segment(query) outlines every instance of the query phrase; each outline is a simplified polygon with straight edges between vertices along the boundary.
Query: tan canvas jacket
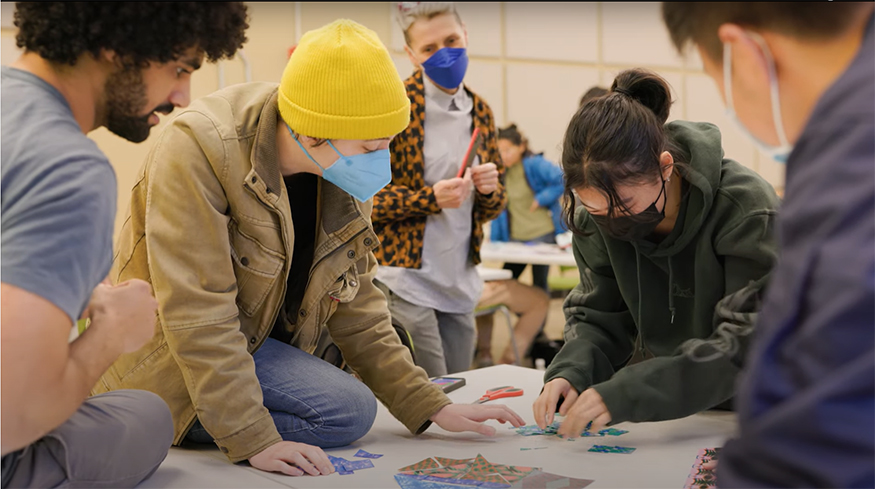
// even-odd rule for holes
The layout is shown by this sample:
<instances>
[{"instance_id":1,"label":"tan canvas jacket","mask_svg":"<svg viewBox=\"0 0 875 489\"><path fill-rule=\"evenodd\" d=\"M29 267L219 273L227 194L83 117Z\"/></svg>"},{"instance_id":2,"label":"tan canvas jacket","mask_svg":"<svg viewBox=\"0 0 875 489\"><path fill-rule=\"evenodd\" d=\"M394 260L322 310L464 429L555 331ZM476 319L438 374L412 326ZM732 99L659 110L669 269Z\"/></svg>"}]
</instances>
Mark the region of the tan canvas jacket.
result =
<instances>
[{"instance_id":1,"label":"tan canvas jacket","mask_svg":"<svg viewBox=\"0 0 875 489\"><path fill-rule=\"evenodd\" d=\"M111 275L115 283L138 277L151 283L159 305L155 336L145 347L116 361L95 386L93 393L129 388L150 390L161 396L170 405L175 427L174 443L179 445L197 417L233 463L247 459L281 439L265 406L251 355L268 337L285 297L294 237L290 206L277 161L277 84L251 83L233 86L194 102L164 129L151 150L132 191L128 216L121 229ZM313 261L292 344L312 354L324 324L349 364L388 408L411 432L419 433L429 426L428 418L450 401L413 361L392 327L384 295L371 283L378 267L373 251L380 244L370 224L371 202L362 204L335 186L319 178L316 242Z\"/></svg>"}]
</instances>

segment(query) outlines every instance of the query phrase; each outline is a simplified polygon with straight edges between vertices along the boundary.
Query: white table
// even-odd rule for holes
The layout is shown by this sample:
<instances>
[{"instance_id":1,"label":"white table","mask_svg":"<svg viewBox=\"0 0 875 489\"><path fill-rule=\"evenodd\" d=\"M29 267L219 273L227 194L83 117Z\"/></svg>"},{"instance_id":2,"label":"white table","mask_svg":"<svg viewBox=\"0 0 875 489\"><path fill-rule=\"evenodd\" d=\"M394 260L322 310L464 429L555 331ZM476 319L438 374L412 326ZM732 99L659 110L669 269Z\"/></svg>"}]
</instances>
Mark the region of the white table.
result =
<instances>
[{"instance_id":1,"label":"white table","mask_svg":"<svg viewBox=\"0 0 875 489\"><path fill-rule=\"evenodd\" d=\"M508 280L513 278L513 273L511 270L491 268L488 268L481 265L476 266L479 275L484 282L504 280Z\"/></svg>"},{"instance_id":2,"label":"white table","mask_svg":"<svg viewBox=\"0 0 875 489\"><path fill-rule=\"evenodd\" d=\"M139 487L194 487L399 488L393 477L397 469L432 456L467 458L481 454L492 463L541 467L546 472L596 481L588 488L613 487L682 488L699 449L720 446L736 431L735 414L726 412L708 412L673 421L637 424L623 423L615 426L630 432L618 437L581 438L571 441L545 436L524 437L496 422L488 422L498 430L493 438L470 433L449 433L433 425L421 436L414 437L380 405L374 427L367 435L349 447L327 450L329 454L351 460L358 449L385 455L373 461L375 468L357 471L352 475L306 476L297 478L261 472L244 465L232 466L218 450L190 450L175 448L155 474ZM524 397L499 400L514 409L529 424L533 423L531 405L541 389L543 371L504 365L457 374L467 379L467 385L449 394L456 403L472 403L488 388L505 385L513 385L525 389ZM602 444L635 447L636 451L630 454L606 454L586 451L594 444ZM545 450L523 451L519 448L545 446Z\"/></svg>"},{"instance_id":3,"label":"white table","mask_svg":"<svg viewBox=\"0 0 875 489\"><path fill-rule=\"evenodd\" d=\"M527 244L516 242L490 242L484 243L481 249L481 259L486 262L523 263L521 264L576 266L576 262L570 248L562 249L558 245L545 243Z\"/></svg>"}]
</instances>

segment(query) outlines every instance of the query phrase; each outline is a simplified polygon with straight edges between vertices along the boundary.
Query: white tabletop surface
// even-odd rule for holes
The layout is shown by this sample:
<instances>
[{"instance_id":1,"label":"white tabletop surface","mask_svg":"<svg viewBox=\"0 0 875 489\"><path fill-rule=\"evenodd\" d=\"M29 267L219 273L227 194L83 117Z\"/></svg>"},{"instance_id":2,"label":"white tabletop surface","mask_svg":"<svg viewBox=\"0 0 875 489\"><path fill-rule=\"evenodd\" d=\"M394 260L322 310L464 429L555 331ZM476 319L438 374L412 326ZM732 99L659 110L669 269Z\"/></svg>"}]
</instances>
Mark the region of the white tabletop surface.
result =
<instances>
[{"instance_id":1,"label":"white tabletop surface","mask_svg":"<svg viewBox=\"0 0 875 489\"><path fill-rule=\"evenodd\" d=\"M325 451L334 456L355 460L353 454L359 449L385 456L373 461L375 467L357 471L352 475L342 475L290 477L258 471L246 465L233 465L216 449L197 450L174 448L157 472L139 487L171 487L348 488L399 488L393 477L398 469L432 456L466 459L481 454L489 461L496 464L536 466L547 472L570 477L595 480L588 488L612 487L682 488L699 449L720 446L736 431L736 419L733 413L711 411L677 420L654 423L621 423L615 427L630 431L620 436L579 438L571 442L554 436L522 436L495 421L487 422L498 429L495 437L487 437L471 433L449 433L433 425L424 434L414 437L380 405L374 426L366 436L350 446ZM526 391L523 397L491 401L506 404L522 416L527 423L533 423L531 406L541 389L543 372L521 367L502 365L456 374L467 379L467 385L449 394L455 403L472 403L488 388L505 385L520 387ZM637 448L632 454L595 453L586 451L594 444L616 445ZM521 447L548 447L540 450L520 451Z\"/></svg>"},{"instance_id":2,"label":"white tabletop surface","mask_svg":"<svg viewBox=\"0 0 875 489\"><path fill-rule=\"evenodd\" d=\"M496 242L490 241L484 243L481 249L481 259L485 262L521 263L528 264L577 266L570 248L562 249L558 245L545 243L529 244L514 242Z\"/></svg>"},{"instance_id":3,"label":"white tabletop surface","mask_svg":"<svg viewBox=\"0 0 875 489\"><path fill-rule=\"evenodd\" d=\"M513 273L511 270L491 268L488 268L478 264L477 269L480 278L485 282L503 280L508 280L513 278Z\"/></svg>"}]
</instances>

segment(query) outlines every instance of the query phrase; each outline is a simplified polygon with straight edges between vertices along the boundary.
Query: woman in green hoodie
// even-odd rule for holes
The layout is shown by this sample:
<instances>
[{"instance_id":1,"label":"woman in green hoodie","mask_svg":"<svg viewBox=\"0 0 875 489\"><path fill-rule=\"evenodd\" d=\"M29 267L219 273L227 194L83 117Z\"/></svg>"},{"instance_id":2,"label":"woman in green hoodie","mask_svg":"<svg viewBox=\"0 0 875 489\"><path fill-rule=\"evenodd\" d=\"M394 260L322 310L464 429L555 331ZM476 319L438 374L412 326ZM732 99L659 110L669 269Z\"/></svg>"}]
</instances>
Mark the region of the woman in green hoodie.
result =
<instances>
[{"instance_id":1,"label":"woman in green hoodie","mask_svg":"<svg viewBox=\"0 0 875 489\"><path fill-rule=\"evenodd\" d=\"M556 411L565 416L558 433L576 438L592 420L592 429L625 421L641 422L680 418L730 400L758 307L758 299L776 258L776 243L772 231L779 201L772 186L750 169L723 157L720 132L713 124L676 121L666 124L671 104L670 87L659 75L637 68L619 73L607 95L585 103L573 117L566 132L562 157L569 228L575 233L573 247L580 274L580 284L567 298L563 307L566 315L565 344L545 373L545 387L533 407L536 421L541 428L552 422ZM580 198L581 208L575 209L575 195Z\"/></svg>"}]
</instances>

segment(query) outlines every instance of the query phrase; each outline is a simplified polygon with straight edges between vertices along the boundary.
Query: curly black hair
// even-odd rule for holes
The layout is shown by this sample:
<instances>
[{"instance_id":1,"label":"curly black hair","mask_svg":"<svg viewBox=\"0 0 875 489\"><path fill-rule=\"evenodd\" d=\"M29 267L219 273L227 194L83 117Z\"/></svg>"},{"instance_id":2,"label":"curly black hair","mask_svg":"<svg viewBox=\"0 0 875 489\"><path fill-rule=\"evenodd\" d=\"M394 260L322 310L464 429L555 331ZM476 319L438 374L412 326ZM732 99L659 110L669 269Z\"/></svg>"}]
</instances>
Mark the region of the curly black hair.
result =
<instances>
[{"instance_id":1,"label":"curly black hair","mask_svg":"<svg viewBox=\"0 0 875 489\"><path fill-rule=\"evenodd\" d=\"M151 62L165 63L179 58L186 50L196 46L205 53L206 59L213 61L232 56L246 41L245 30L248 26L247 9L243 2L16 2L15 25L19 30L16 38L17 46L34 53L51 62L73 66L84 52L97 57L102 49L112 50L126 62L144 66Z\"/></svg>"}]
</instances>

